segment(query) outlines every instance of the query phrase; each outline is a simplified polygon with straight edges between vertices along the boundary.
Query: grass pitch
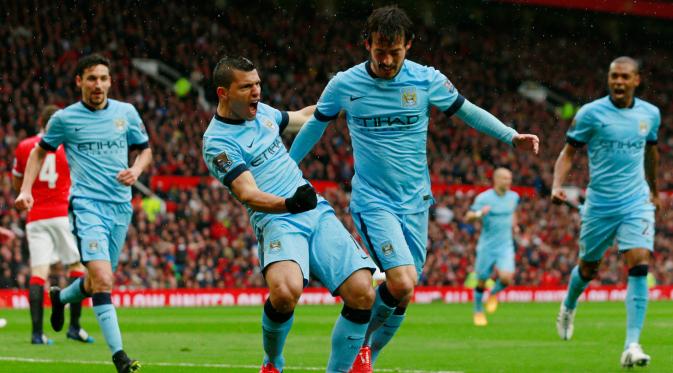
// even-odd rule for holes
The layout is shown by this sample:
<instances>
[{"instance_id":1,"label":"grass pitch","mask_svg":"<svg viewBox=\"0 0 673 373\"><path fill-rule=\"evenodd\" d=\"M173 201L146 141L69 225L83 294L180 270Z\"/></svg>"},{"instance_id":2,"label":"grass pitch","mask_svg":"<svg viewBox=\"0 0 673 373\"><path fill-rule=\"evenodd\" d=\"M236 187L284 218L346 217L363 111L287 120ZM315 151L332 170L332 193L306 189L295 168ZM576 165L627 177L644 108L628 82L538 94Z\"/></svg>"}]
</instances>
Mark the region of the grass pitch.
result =
<instances>
[{"instance_id":1,"label":"grass pitch","mask_svg":"<svg viewBox=\"0 0 673 373\"><path fill-rule=\"evenodd\" d=\"M489 326L482 328L473 327L471 319L471 304L452 305L438 304L412 305L401 330L381 355L375 367L377 372L621 372L619 362L625 331L625 308L623 303L585 303L580 305L575 323L575 335L572 341L560 341L555 332L555 319L559 304L501 304L498 312L489 316ZM118 309L126 352L143 363L142 372L257 372L261 363L261 307L215 308ZM0 372L114 372L108 351L91 310L84 309L82 323L96 340L94 345L86 345L67 340L64 333L51 332L48 322L49 310L45 310L45 333L56 342L50 346L34 346L29 344L30 324L28 310L0 310L0 316L8 319L8 325L0 331ZM285 372L307 372L324 371L329 352L331 328L340 310L339 306L301 306L296 311L295 322L285 350L287 365ZM653 360L648 368L635 368L644 372L673 372L673 302L650 302L641 344Z\"/></svg>"}]
</instances>

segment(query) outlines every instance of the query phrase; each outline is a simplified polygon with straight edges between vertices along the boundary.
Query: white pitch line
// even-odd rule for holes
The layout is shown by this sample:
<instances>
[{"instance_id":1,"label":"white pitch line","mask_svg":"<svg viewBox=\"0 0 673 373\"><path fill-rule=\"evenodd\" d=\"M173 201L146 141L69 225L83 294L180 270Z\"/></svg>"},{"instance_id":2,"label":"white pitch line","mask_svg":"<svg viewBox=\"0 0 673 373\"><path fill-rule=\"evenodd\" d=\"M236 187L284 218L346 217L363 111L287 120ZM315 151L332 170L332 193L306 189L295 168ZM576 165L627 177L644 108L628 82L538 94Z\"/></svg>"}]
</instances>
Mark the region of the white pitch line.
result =
<instances>
[{"instance_id":1,"label":"white pitch line","mask_svg":"<svg viewBox=\"0 0 673 373\"><path fill-rule=\"evenodd\" d=\"M145 362L146 366L182 367L218 368L223 369L259 369L259 366L255 365L218 364L216 363L180 363L158 362ZM69 360L42 359L38 358L8 357L0 356L0 361L35 363L63 363L89 365L108 365L112 363L106 361ZM451 371L417 370L394 369L382 368L377 370L377 372L412 373L461 373L463 372ZM311 367L289 366L284 369L292 370L324 371L324 368L316 367Z\"/></svg>"}]
</instances>

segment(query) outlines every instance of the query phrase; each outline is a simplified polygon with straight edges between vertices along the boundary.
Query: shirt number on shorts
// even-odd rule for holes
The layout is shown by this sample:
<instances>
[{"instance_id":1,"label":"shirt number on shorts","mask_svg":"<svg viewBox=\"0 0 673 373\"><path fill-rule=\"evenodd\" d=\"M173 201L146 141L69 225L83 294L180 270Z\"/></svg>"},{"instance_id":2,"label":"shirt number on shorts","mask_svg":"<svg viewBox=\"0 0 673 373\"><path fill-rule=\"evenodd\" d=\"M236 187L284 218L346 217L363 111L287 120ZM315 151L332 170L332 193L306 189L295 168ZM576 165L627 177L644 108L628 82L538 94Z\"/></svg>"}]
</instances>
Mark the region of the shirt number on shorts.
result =
<instances>
[{"instance_id":1,"label":"shirt number on shorts","mask_svg":"<svg viewBox=\"0 0 673 373\"><path fill-rule=\"evenodd\" d=\"M48 183L48 187L53 190L56 186L56 182L58 178L58 174L56 171L56 156L53 152L46 155L46 156L43 164L39 174L39 179L40 181Z\"/></svg>"},{"instance_id":2,"label":"shirt number on shorts","mask_svg":"<svg viewBox=\"0 0 673 373\"><path fill-rule=\"evenodd\" d=\"M650 222L644 219L643 220L644 228L642 232L642 235L646 236L649 235L650 223Z\"/></svg>"}]
</instances>

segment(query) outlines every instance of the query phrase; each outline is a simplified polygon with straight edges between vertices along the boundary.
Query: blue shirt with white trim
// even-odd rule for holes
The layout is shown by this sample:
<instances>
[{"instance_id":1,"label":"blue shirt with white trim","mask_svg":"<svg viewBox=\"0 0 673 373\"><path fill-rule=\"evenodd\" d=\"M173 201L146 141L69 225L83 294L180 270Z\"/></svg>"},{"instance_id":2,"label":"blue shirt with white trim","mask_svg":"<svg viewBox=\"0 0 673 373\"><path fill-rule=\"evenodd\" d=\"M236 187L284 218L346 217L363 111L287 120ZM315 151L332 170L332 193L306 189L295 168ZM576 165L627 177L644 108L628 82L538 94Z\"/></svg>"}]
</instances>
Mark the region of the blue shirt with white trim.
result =
<instances>
[{"instance_id":1,"label":"blue shirt with white trim","mask_svg":"<svg viewBox=\"0 0 673 373\"><path fill-rule=\"evenodd\" d=\"M107 202L128 203L131 199L131 187L121 184L116 178L119 172L128 168L128 151L136 149L142 150L148 147L148 136L139 114L131 104L108 98L105 108L97 110L80 101L56 112L49 121L46 132L39 145L46 150L53 151L60 145L64 145L72 178L71 198L80 197Z\"/></svg>"},{"instance_id":2,"label":"blue shirt with white trim","mask_svg":"<svg viewBox=\"0 0 673 373\"><path fill-rule=\"evenodd\" d=\"M253 120L244 120L232 121L215 114L204 134L202 153L210 174L230 189L232 181L245 171L251 172L259 189L264 192L287 198L292 196L298 187L307 183L297 165L289 156L280 136L287 125L289 120L288 114L260 102L256 116ZM270 219L290 214L272 214L255 211L246 206L253 226L262 228ZM324 200L319 196L319 201Z\"/></svg>"},{"instance_id":3,"label":"blue shirt with white trim","mask_svg":"<svg viewBox=\"0 0 673 373\"><path fill-rule=\"evenodd\" d=\"M345 111L352 142L355 166L351 204L352 211L357 213L372 208L382 208L398 213L414 213L426 210L433 201L431 192L426 150L430 106L434 106L450 116L460 109L465 100L445 75L433 68L405 60L398 74L390 80L376 78L371 70L369 62L364 62L336 75L328 84L320 97L314 116L321 121L333 120L341 110Z\"/></svg>"},{"instance_id":4,"label":"blue shirt with white trim","mask_svg":"<svg viewBox=\"0 0 673 373\"><path fill-rule=\"evenodd\" d=\"M504 194L500 195L493 189L488 189L477 196L469 209L473 211L479 211L486 206L490 207L489 212L482 217L482 227L480 236L478 241L477 250L481 252L496 252L500 250L513 248L513 219L514 213L518 205L520 198L516 192L509 190Z\"/></svg>"},{"instance_id":5,"label":"blue shirt with white trim","mask_svg":"<svg viewBox=\"0 0 673 373\"><path fill-rule=\"evenodd\" d=\"M661 120L659 108L643 100L635 98L632 107L620 108L614 105L608 95L585 105L578 111L567 134L567 142L576 148L588 144L589 170L590 181L588 187L584 213L588 215L603 216L628 212L634 206L649 202L650 189L645 177L644 158L646 144L656 144Z\"/></svg>"}]
</instances>

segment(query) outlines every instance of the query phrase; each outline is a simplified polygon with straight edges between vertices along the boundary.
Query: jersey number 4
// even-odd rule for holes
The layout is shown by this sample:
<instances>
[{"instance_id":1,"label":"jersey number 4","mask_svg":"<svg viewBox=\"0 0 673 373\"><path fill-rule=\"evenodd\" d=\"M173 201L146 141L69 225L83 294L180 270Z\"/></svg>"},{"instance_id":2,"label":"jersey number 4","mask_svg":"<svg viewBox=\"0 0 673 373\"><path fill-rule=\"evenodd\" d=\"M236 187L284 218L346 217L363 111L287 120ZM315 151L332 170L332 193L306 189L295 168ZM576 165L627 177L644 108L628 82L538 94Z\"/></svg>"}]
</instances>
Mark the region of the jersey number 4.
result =
<instances>
[{"instance_id":1,"label":"jersey number 4","mask_svg":"<svg viewBox=\"0 0 673 373\"><path fill-rule=\"evenodd\" d=\"M58 178L58 174L56 168L56 155L53 153L51 153L46 155L45 159L39 174L39 179L40 181L48 183L48 187L53 190L56 186L56 182Z\"/></svg>"}]
</instances>

